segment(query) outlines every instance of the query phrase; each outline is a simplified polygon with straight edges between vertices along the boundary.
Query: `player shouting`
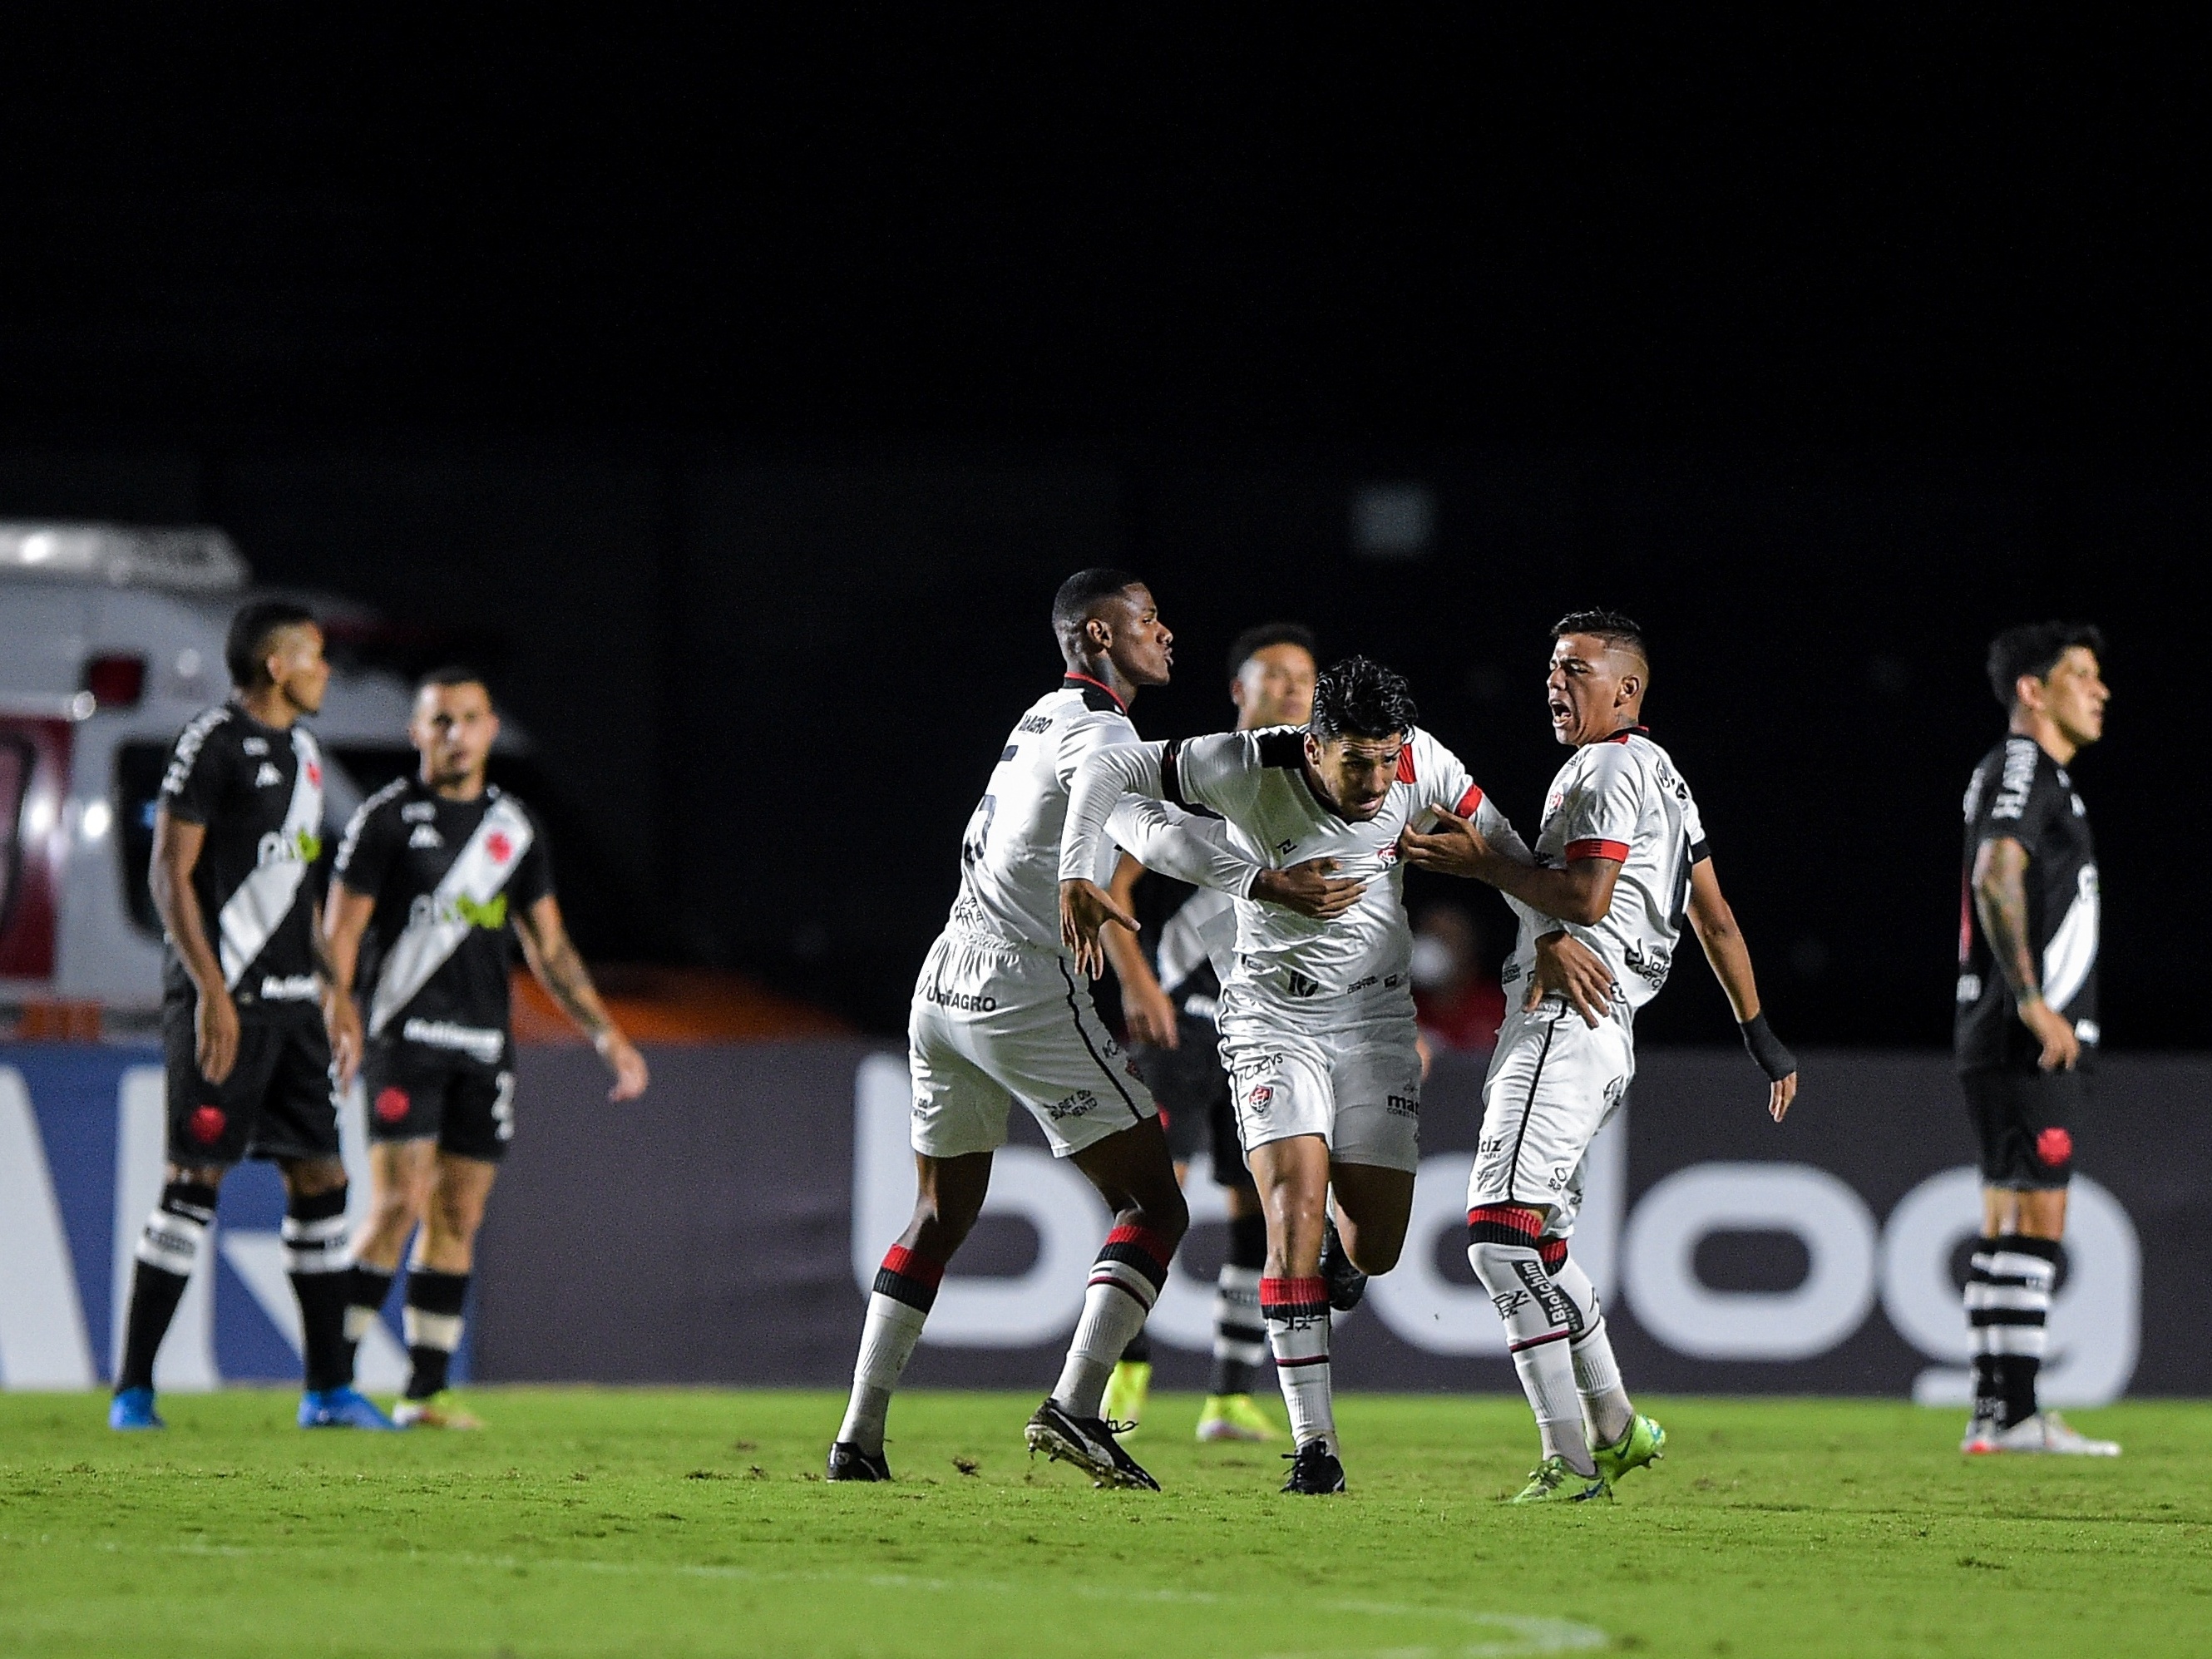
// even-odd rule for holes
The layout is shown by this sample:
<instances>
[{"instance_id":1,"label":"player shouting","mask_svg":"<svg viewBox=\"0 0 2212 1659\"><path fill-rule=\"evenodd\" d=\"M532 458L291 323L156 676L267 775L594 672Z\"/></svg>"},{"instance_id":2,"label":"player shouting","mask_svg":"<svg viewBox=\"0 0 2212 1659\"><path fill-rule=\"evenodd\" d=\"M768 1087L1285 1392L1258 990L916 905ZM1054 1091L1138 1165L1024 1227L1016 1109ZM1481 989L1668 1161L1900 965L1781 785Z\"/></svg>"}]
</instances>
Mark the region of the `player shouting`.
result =
<instances>
[{"instance_id":1,"label":"player shouting","mask_svg":"<svg viewBox=\"0 0 2212 1659\"><path fill-rule=\"evenodd\" d=\"M1954 1040L1957 1066L1981 1148L1984 1222L1963 1293L1974 1352L1975 1400L1962 1450L2118 1455L2116 1443L2087 1438L2038 1405L2037 1382L2045 1345L2047 1316L2060 1258L2077 1124L2098 1041L2096 969L2100 915L2099 877L2086 810L2066 770L2081 749L2100 738L2108 691L2100 677L2101 635L2093 626L2054 622L2009 629L1993 642L1987 662L1991 686L2009 714L2008 735L1978 765L1965 797L1966 839Z\"/></svg>"},{"instance_id":2,"label":"player shouting","mask_svg":"<svg viewBox=\"0 0 2212 1659\"><path fill-rule=\"evenodd\" d=\"M908 1027L918 1195L911 1223L887 1253L870 1297L848 1411L827 1458L830 1480L889 1480L884 1443L887 1409L951 1260L979 1215L1012 1100L1031 1111L1053 1147L1088 1177L1116 1213L1096 1264L1060 1378L1025 1428L1029 1448L1085 1468L1097 1484L1157 1489L1157 1482L1121 1449L1099 1413L1109 1374L1155 1302L1188 1219L1152 1095L1098 1018L1060 934L1056 889L1069 787L1086 755L1136 741L1127 710L1139 689L1169 681L1172 639L1146 586L1126 571L1090 568L1070 577L1055 594L1051 619L1066 667L1060 686L1033 704L1009 733L963 840L960 891L920 974ZM1317 904L1324 882L1261 870L1195 818L1133 808L1114 816L1112 836L1148 866L1195 884Z\"/></svg>"},{"instance_id":3,"label":"player shouting","mask_svg":"<svg viewBox=\"0 0 2212 1659\"><path fill-rule=\"evenodd\" d=\"M352 1361L344 1337L347 1186L330 1075L331 1053L317 1005L321 992L310 871L322 845L324 799L321 752L300 720L319 711L329 678L321 633L307 611L283 601L246 605L230 623L224 653L234 690L230 700L195 717L179 737L157 799L149 885L165 935L163 1030L167 1084L168 1164L162 1194L139 1243L110 1423L117 1430L161 1429L153 1387L155 1357L188 1282L228 1171L245 1157L276 1161L288 1197L282 1236L287 1268L300 1307L306 1375L300 1425L391 1430L392 1424L351 1387Z\"/></svg>"},{"instance_id":4,"label":"player shouting","mask_svg":"<svg viewBox=\"0 0 2212 1659\"><path fill-rule=\"evenodd\" d=\"M500 726L487 687L471 669L434 672L419 684L407 736L420 757L416 773L376 793L356 812L339 849L324 922L333 981L326 1006L342 1086L360 1069L368 1098L373 1208L349 1279L348 1337L357 1341L389 1295L408 1237L416 1233L404 1316L412 1373L393 1418L403 1426L476 1428L476 1419L441 1402L462 1329L477 1231L514 1127L514 1061L510 1025L509 928L520 939L531 969L592 1042L616 1077L611 1099L633 1099L647 1086L647 1065L608 1016L562 926L544 829L519 799L487 781L487 763Z\"/></svg>"},{"instance_id":5,"label":"player shouting","mask_svg":"<svg viewBox=\"0 0 2212 1659\"><path fill-rule=\"evenodd\" d=\"M1366 1276L1395 1267L1408 1222L1416 1168L1421 1071L1409 974L1412 944L1396 845L1401 830L1443 806L1475 817L1501 845L1519 843L1455 756L1415 726L1416 712L1405 680L1380 665L1353 656L1319 675L1309 724L1103 750L1085 762L1069 811L1060 860L1062 926L1068 939L1090 956L1104 922L1137 926L1090 878L1110 814L1129 795L1211 808L1229 822L1232 843L1265 863L1338 872L1326 915L1293 915L1246 902L1237 905L1236 963L1221 994L1218 1019L1242 1138L1267 1219L1267 1251L1260 1304L1296 1443L1286 1492L1333 1493L1346 1486L1333 1418L1328 1315L1355 1302ZM1341 1240L1328 1243L1331 1186Z\"/></svg>"},{"instance_id":6,"label":"player shouting","mask_svg":"<svg viewBox=\"0 0 2212 1659\"><path fill-rule=\"evenodd\" d=\"M1619 1104L1633 1075L1632 1016L1665 983L1686 919L1729 998L1750 1054L1770 1079L1769 1112L1779 1122L1796 1092L1796 1061L1766 1026L1747 948L1716 878L1696 805L1670 758L1639 723L1650 668L1641 631L1625 616L1592 610L1568 615L1555 626L1547 697L1555 738L1576 750L1551 784L1532 866L1513 848L1493 848L1481 826L1449 817L1435 834L1407 833L1404 856L1418 866L1482 880L1503 890L1521 921L1519 945L1503 981L1528 981L1528 996L1503 1027L1486 1081L1486 1110L1469 1189L1469 1259L1504 1322L1516 1368L1539 1424L1543 1456L1515 1504L1607 1497L1620 1476L1662 1455L1664 1430L1635 1411L1622 1385L1594 1287L1567 1249L1580 1205L1586 1149Z\"/></svg>"}]
</instances>

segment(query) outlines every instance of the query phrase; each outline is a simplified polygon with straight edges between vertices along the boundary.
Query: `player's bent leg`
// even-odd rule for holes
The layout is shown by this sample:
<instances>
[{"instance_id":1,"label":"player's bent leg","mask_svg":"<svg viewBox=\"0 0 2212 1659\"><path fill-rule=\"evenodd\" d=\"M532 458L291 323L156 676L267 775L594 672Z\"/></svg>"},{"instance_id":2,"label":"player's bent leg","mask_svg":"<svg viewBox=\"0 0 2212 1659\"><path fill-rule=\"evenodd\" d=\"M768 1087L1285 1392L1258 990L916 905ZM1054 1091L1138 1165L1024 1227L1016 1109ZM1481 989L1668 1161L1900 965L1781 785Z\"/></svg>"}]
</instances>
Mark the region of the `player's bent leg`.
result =
<instances>
[{"instance_id":1,"label":"player's bent leg","mask_svg":"<svg viewBox=\"0 0 2212 1659\"><path fill-rule=\"evenodd\" d=\"M1585 1434L1599 1475L1610 1486L1632 1469L1646 1467L1663 1457L1666 1434L1656 1420L1636 1413L1622 1382L1595 1289L1560 1238L1541 1242L1539 1256L1553 1283L1568 1299L1576 1314L1577 1328L1568 1341L1577 1388L1581 1398Z\"/></svg>"},{"instance_id":2,"label":"player's bent leg","mask_svg":"<svg viewBox=\"0 0 2212 1659\"><path fill-rule=\"evenodd\" d=\"M365 1224L354 1240L344 1332L345 1340L356 1347L379 1318L398 1275L402 1256L426 1209L436 1174L434 1139L423 1137L397 1140L372 1140L368 1149L371 1193Z\"/></svg>"},{"instance_id":3,"label":"player's bent leg","mask_svg":"<svg viewBox=\"0 0 2212 1659\"><path fill-rule=\"evenodd\" d=\"M110 1428L129 1431L159 1429L166 1426L155 1407L154 1369L159 1348L187 1285L214 1214L226 1165L170 1165L167 1170L164 1188L138 1239L126 1323L124 1356L118 1369L109 1415Z\"/></svg>"},{"instance_id":4,"label":"player's bent leg","mask_svg":"<svg viewBox=\"0 0 2212 1659\"><path fill-rule=\"evenodd\" d=\"M1579 1315L1570 1299L1550 1279L1539 1250L1547 1212L1528 1206L1490 1204L1470 1209L1468 1260L1504 1322L1510 1352L1539 1426L1544 1461L1517 1502L1541 1501L1559 1492L1560 1479L1546 1480L1546 1468L1553 1462L1588 1482L1600 1479L1584 1435L1583 1413L1569 1344L1579 1324ZM1540 1484L1547 1490L1537 1497L1529 1495Z\"/></svg>"},{"instance_id":5,"label":"player's bent leg","mask_svg":"<svg viewBox=\"0 0 2212 1659\"><path fill-rule=\"evenodd\" d=\"M1115 1223L1091 1270L1082 1312L1060 1379L1024 1431L1030 1449L1082 1468L1097 1484L1158 1490L1158 1483L1123 1450L1101 1413L1106 1381L1130 1340L1140 1331L1165 1282L1170 1262L1188 1225L1188 1211L1158 1118L1147 1115L1131 1127L1083 1146L1070 1157L1115 1211Z\"/></svg>"},{"instance_id":6,"label":"player's bent leg","mask_svg":"<svg viewBox=\"0 0 2212 1659\"><path fill-rule=\"evenodd\" d=\"M392 1414L402 1427L473 1429L482 1427L477 1419L440 1399L448 1385L451 1361L464 1334L466 1302L472 1273L473 1242L481 1227L497 1169L495 1163L440 1148L434 1157L435 1175L410 1268L404 1323L411 1370L404 1396Z\"/></svg>"},{"instance_id":7,"label":"player's bent leg","mask_svg":"<svg viewBox=\"0 0 2212 1659\"><path fill-rule=\"evenodd\" d=\"M1389 1273L1395 1267L1401 1253L1410 1218L1415 1179L1413 1171L1337 1159L1330 1168L1336 1214L1346 1255L1358 1270L1370 1276Z\"/></svg>"},{"instance_id":8,"label":"player's bent leg","mask_svg":"<svg viewBox=\"0 0 2212 1659\"><path fill-rule=\"evenodd\" d=\"M827 1474L831 1480L884 1480L890 1478L883 1448L889 1404L918 1340L951 1257L971 1230L988 1193L994 1153L987 1151L941 1158L918 1153L916 1206L907 1228L886 1253L870 1295L848 1409L830 1453Z\"/></svg>"}]
</instances>

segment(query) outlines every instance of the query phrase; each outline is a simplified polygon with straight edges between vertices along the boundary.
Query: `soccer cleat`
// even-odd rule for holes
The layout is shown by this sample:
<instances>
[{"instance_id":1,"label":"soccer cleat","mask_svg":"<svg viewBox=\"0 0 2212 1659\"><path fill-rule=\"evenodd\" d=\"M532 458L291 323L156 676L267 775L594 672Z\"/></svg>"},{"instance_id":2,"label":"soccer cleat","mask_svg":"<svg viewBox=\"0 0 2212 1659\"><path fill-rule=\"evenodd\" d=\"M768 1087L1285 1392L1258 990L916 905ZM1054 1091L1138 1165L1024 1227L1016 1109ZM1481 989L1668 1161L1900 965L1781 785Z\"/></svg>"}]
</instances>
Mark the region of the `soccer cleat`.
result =
<instances>
[{"instance_id":1,"label":"soccer cleat","mask_svg":"<svg viewBox=\"0 0 2212 1659\"><path fill-rule=\"evenodd\" d=\"M155 1408L155 1395L153 1389L140 1387L120 1390L112 1398L108 1416L108 1425L112 1431L158 1430L166 1428L166 1423Z\"/></svg>"},{"instance_id":2,"label":"soccer cleat","mask_svg":"<svg viewBox=\"0 0 2212 1659\"><path fill-rule=\"evenodd\" d=\"M825 1479L830 1481L888 1482L892 1480L886 1455L880 1452L872 1455L863 1450L856 1442L841 1441L833 1443L828 1455Z\"/></svg>"},{"instance_id":3,"label":"soccer cleat","mask_svg":"<svg viewBox=\"0 0 2212 1659\"><path fill-rule=\"evenodd\" d=\"M1333 1216L1325 1216L1322 1246L1317 1272L1327 1285L1330 1306L1337 1312L1348 1312L1360 1304L1370 1276L1355 1266L1344 1248Z\"/></svg>"},{"instance_id":4,"label":"soccer cleat","mask_svg":"<svg viewBox=\"0 0 2212 1659\"><path fill-rule=\"evenodd\" d=\"M1279 1431L1249 1394L1207 1396L1196 1429L1196 1438L1201 1442L1234 1442L1262 1443L1280 1438Z\"/></svg>"},{"instance_id":5,"label":"soccer cleat","mask_svg":"<svg viewBox=\"0 0 2212 1659\"><path fill-rule=\"evenodd\" d=\"M1663 1459L1667 1432L1654 1419L1636 1413L1619 1441L1608 1445L1590 1448L1599 1477L1609 1488L1630 1470L1645 1467Z\"/></svg>"},{"instance_id":6,"label":"soccer cleat","mask_svg":"<svg viewBox=\"0 0 2212 1659\"><path fill-rule=\"evenodd\" d=\"M1508 1502L1516 1505L1554 1502L1582 1502L1601 1498L1610 1499L1613 1494L1603 1475L1587 1475L1571 1468L1562 1455L1547 1456L1529 1475L1527 1485Z\"/></svg>"},{"instance_id":7,"label":"soccer cleat","mask_svg":"<svg viewBox=\"0 0 2212 1659\"><path fill-rule=\"evenodd\" d=\"M1117 1435L1126 1437L1139 1426L1148 1400L1152 1366L1149 1362L1124 1360L1117 1362L1107 1384L1101 1409L1103 1418L1115 1422Z\"/></svg>"},{"instance_id":8,"label":"soccer cleat","mask_svg":"<svg viewBox=\"0 0 2212 1659\"><path fill-rule=\"evenodd\" d=\"M2055 1410L2036 1413L2005 1429L1990 1423L1982 1441L1969 1443L1963 1449L1975 1454L2014 1453L2105 1456L2118 1456L2122 1449L2117 1443L2085 1437L2065 1422Z\"/></svg>"},{"instance_id":9,"label":"soccer cleat","mask_svg":"<svg viewBox=\"0 0 2212 1659\"><path fill-rule=\"evenodd\" d=\"M347 1428L387 1431L394 1431L399 1426L352 1386L306 1392L302 1395L297 1415L298 1425L303 1429Z\"/></svg>"},{"instance_id":10,"label":"soccer cleat","mask_svg":"<svg viewBox=\"0 0 2212 1659\"><path fill-rule=\"evenodd\" d=\"M479 1431L484 1426L481 1419L447 1401L442 1394L426 1400L404 1399L396 1404L391 1414L394 1425L401 1429L419 1428L458 1431Z\"/></svg>"},{"instance_id":11,"label":"soccer cleat","mask_svg":"<svg viewBox=\"0 0 2212 1659\"><path fill-rule=\"evenodd\" d=\"M1987 1412L1978 1410L1971 1418L1963 1436L1960 1449L1963 1455L1983 1455L2000 1449L1993 1442L1999 1430L1996 1417Z\"/></svg>"},{"instance_id":12,"label":"soccer cleat","mask_svg":"<svg viewBox=\"0 0 2212 1659\"><path fill-rule=\"evenodd\" d=\"M1048 1397L1031 1417L1025 1429L1025 1442L1032 1455L1042 1450L1052 1460L1070 1462L1091 1475L1095 1486L1159 1491L1158 1483L1122 1449L1114 1436L1124 1425L1110 1424L1099 1418L1076 1418Z\"/></svg>"},{"instance_id":13,"label":"soccer cleat","mask_svg":"<svg viewBox=\"0 0 2212 1659\"><path fill-rule=\"evenodd\" d=\"M1282 1490L1285 1493L1305 1495L1328 1495L1345 1492L1346 1484L1343 1467L1327 1438L1318 1437L1283 1455L1291 1462L1291 1468Z\"/></svg>"}]
</instances>

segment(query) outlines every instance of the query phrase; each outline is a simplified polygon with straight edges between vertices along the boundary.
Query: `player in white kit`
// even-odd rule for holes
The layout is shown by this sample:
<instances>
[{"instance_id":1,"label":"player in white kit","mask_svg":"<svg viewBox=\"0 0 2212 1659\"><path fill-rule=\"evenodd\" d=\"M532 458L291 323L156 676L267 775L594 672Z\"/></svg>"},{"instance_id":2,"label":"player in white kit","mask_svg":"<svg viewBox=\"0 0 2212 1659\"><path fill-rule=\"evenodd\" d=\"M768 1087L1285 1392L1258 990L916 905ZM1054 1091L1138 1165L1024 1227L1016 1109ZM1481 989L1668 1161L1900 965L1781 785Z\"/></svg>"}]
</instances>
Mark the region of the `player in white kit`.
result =
<instances>
[{"instance_id":1,"label":"player in white kit","mask_svg":"<svg viewBox=\"0 0 2212 1659\"><path fill-rule=\"evenodd\" d=\"M978 1217L1012 1102L1019 1101L1042 1125L1055 1155L1074 1162L1116 1213L1094 1268L1062 1377L1026 1427L1030 1449L1080 1466L1099 1484L1157 1489L1157 1483L1121 1449L1099 1411L1112 1366L1154 1304L1188 1218L1152 1096L1092 1007L1088 988L1060 941L1058 886L1068 788L1085 756L1137 741L1126 709L1139 689L1169 680L1172 639L1145 586L1123 571L1089 569L1068 579L1055 596L1052 618L1067 671L1060 686L1034 703L1010 733L963 839L960 892L918 980L908 1030L919 1196L911 1223L886 1255L872 1293L848 1409L827 1461L830 1480L888 1480L883 1437L890 1395L917 1341L947 1264ZM1272 873L1228 845L1218 828L1154 803L1133 803L1108 825L1112 838L1147 866L1195 884L1317 904L1320 879ZM1097 873L1111 872L1115 847L1101 842Z\"/></svg>"},{"instance_id":2,"label":"player in white kit","mask_svg":"<svg viewBox=\"0 0 2212 1659\"><path fill-rule=\"evenodd\" d=\"M1503 1026L1486 1083L1486 1111L1469 1190L1469 1259L1504 1320L1517 1371L1539 1422L1544 1456L1516 1504L1608 1497L1615 1480L1662 1455L1664 1430L1635 1411L1620 1382L1594 1288L1567 1250L1581 1200L1583 1156L1634 1076L1633 1015L1664 984L1686 921L1729 996L1752 1056L1770 1079L1769 1113L1779 1122L1796 1092L1796 1061L1765 1024L1747 948L1714 873L1697 806L1671 759L1639 723L1649 667L1640 629L1616 612L1583 611L1556 625L1547 696L1555 736L1575 750L1549 790L1532 867L1516 849L1493 848L1485 827L1449 816L1437 832L1404 836L1405 859L1421 867L1480 879L1503 890L1521 921L1518 947L1503 977L1508 986L1528 981L1528 995Z\"/></svg>"},{"instance_id":3,"label":"player in white kit","mask_svg":"<svg viewBox=\"0 0 2212 1659\"><path fill-rule=\"evenodd\" d=\"M1231 844L1270 866L1332 867L1349 894L1339 914L1314 919L1243 901L1237 905L1236 960L1221 993L1218 1022L1242 1139L1267 1218L1267 1249L1260 1303L1297 1445L1286 1492L1321 1494L1345 1489L1333 1418L1328 1346L1330 1307L1350 1305L1343 1291L1395 1266L1405 1238L1417 1165L1421 1072L1410 984L1411 932L1403 906L1399 833L1442 808L1471 817L1501 847L1520 843L1455 757L1421 729L1404 679L1358 656L1320 675L1309 724L1098 750L1083 764L1069 811L1060 866L1064 934L1088 961L1104 922L1136 926L1091 878L1114 813L1133 797L1212 808L1229 823ZM1323 1267L1332 1185L1345 1261L1334 1275Z\"/></svg>"}]
</instances>

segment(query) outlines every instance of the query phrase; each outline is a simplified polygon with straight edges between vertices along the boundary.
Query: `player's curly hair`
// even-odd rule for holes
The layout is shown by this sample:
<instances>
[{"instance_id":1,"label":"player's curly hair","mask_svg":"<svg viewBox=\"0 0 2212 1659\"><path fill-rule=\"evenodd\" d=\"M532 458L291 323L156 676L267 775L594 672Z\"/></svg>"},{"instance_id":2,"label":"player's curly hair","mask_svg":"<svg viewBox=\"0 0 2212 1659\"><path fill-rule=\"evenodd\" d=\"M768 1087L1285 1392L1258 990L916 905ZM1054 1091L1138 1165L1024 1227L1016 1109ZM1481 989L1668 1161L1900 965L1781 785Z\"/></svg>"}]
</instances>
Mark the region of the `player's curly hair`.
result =
<instances>
[{"instance_id":1,"label":"player's curly hair","mask_svg":"<svg viewBox=\"0 0 2212 1659\"><path fill-rule=\"evenodd\" d=\"M1317 675L1309 730L1317 739L1348 736L1379 738L1410 732L1419 717L1407 680L1398 673L1361 655L1352 655L1330 665Z\"/></svg>"},{"instance_id":2,"label":"player's curly hair","mask_svg":"<svg viewBox=\"0 0 2212 1659\"><path fill-rule=\"evenodd\" d=\"M2104 635L2096 625L2078 622L2053 621L2011 628L1998 635L1990 647L1986 666L1990 686L2000 705L2008 710L2014 707L2016 682L2022 676L2045 680L2068 650L2077 646L2087 648L2101 660L2106 652Z\"/></svg>"},{"instance_id":3,"label":"player's curly hair","mask_svg":"<svg viewBox=\"0 0 2212 1659\"><path fill-rule=\"evenodd\" d=\"M1605 609L1590 609L1569 612L1554 624L1550 634L1554 641L1571 634L1598 637L1611 645L1629 649L1649 663L1650 655L1642 629L1633 619L1620 612Z\"/></svg>"}]
</instances>

